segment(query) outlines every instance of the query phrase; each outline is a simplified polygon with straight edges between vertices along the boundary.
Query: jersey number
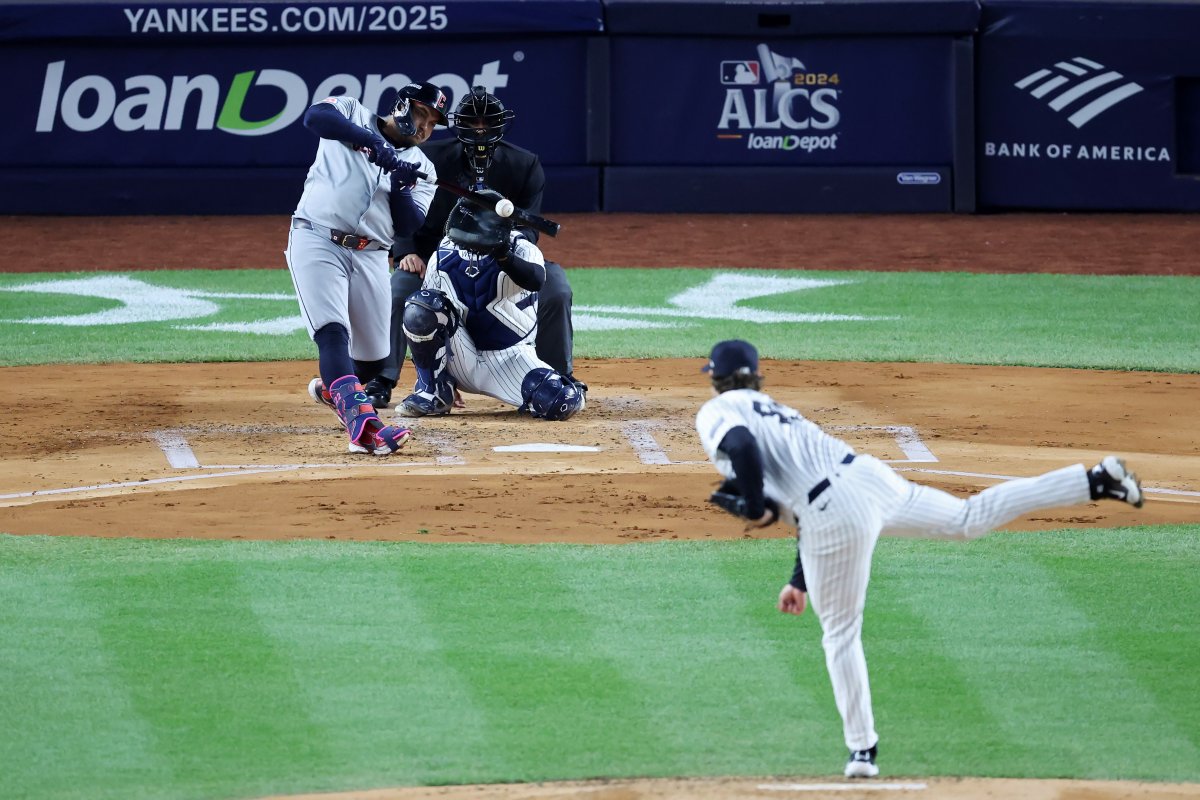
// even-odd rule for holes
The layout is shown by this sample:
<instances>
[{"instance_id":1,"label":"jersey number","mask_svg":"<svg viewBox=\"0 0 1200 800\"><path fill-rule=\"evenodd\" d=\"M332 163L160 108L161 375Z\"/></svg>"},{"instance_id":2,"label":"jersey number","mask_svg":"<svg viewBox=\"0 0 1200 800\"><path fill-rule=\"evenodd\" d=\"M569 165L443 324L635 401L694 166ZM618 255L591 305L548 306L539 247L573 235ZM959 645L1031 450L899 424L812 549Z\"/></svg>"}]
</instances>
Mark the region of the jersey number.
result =
<instances>
[{"instance_id":1,"label":"jersey number","mask_svg":"<svg viewBox=\"0 0 1200 800\"><path fill-rule=\"evenodd\" d=\"M781 424L789 424L800 418L799 414L776 403L772 402L767 402L753 401L753 407L755 412L764 417L774 417L778 419Z\"/></svg>"}]
</instances>

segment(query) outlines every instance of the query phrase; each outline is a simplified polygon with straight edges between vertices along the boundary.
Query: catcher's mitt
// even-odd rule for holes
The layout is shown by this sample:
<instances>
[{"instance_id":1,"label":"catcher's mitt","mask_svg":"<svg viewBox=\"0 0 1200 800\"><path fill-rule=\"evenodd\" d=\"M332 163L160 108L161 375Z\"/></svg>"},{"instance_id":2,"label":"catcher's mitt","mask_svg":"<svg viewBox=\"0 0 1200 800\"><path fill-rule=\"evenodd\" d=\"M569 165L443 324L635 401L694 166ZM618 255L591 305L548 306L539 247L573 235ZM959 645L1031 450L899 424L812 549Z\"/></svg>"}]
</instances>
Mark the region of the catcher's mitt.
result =
<instances>
[{"instance_id":1,"label":"catcher's mitt","mask_svg":"<svg viewBox=\"0 0 1200 800\"><path fill-rule=\"evenodd\" d=\"M733 481L727 480L709 496L709 501L726 511L744 520L755 521L747 514L747 502L745 497L740 494L736 485ZM779 519L779 509L777 503L770 498L764 498L765 507L773 516L773 521Z\"/></svg>"}]
</instances>

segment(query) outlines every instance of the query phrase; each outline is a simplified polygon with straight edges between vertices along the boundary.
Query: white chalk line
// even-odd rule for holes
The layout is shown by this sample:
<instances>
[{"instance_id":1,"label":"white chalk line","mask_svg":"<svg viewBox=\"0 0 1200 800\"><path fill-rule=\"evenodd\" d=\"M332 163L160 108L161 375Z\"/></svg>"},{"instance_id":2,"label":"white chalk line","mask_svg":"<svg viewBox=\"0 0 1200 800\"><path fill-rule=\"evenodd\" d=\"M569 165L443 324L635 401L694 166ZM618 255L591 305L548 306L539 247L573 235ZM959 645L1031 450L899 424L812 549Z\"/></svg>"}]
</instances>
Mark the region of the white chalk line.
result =
<instances>
[{"instance_id":1,"label":"white chalk line","mask_svg":"<svg viewBox=\"0 0 1200 800\"><path fill-rule=\"evenodd\" d=\"M225 464L201 465L181 429L166 429L152 432L150 436L163 452L170 466L177 469L200 469L221 471L120 482L64 487L0 494L0 501L147 486L286 471L359 468L407 469L432 466L462 466L468 462L456 452L456 446L438 434L434 443L451 453L437 456L434 462L389 462L378 457L369 457L362 463ZM672 461L651 432L663 426L664 419L629 420L622 425L622 432L643 464L655 466L690 465L707 465L707 460ZM882 430L892 433L898 445L911 459L886 461L893 464L937 462L937 458L920 439L913 426L856 426L831 426L843 430ZM494 451L557 452L594 452L600 448L569 445L530 444L494 447ZM1019 476L911 467L896 467L896 471L999 480L1011 480ZM1161 499L1173 502L1196 502L1185 498L1200 498L1200 492L1196 491L1142 487L1146 494L1163 495ZM551 451L538 448L563 448Z\"/></svg>"},{"instance_id":2,"label":"white chalk line","mask_svg":"<svg viewBox=\"0 0 1200 800\"><path fill-rule=\"evenodd\" d=\"M757 786L758 790L788 792L836 792L840 791L859 792L884 791L924 791L928 786L924 783L893 783L859 782L857 783L822 783L804 784L800 783L786 784L761 784Z\"/></svg>"},{"instance_id":3,"label":"white chalk line","mask_svg":"<svg viewBox=\"0 0 1200 800\"><path fill-rule=\"evenodd\" d=\"M1021 476L1016 476L986 473L976 473L972 472L909 467L898 467L897 472L917 472L927 474L1003 480L1014 480ZM1143 486L1143 494L1170 495L1181 497L1193 497L1200 498L1200 491L1180 490L1164 488L1156 488ZM1180 500L1176 502L1189 502L1191 501Z\"/></svg>"}]
</instances>

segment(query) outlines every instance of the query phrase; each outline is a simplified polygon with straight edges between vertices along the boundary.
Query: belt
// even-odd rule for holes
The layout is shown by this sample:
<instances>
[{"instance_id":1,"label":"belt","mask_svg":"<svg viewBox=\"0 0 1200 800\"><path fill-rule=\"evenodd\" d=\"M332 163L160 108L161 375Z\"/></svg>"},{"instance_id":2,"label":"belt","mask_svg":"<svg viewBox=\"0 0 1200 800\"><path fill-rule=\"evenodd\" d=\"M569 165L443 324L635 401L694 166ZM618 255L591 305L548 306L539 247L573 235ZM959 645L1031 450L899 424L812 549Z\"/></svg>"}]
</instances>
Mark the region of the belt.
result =
<instances>
[{"instance_id":1,"label":"belt","mask_svg":"<svg viewBox=\"0 0 1200 800\"><path fill-rule=\"evenodd\" d=\"M824 478L813 486L807 494L808 502L811 505L825 490L829 488L831 484L829 478ZM852 463L856 455L852 453L845 456L840 463L845 465Z\"/></svg>"},{"instance_id":2,"label":"belt","mask_svg":"<svg viewBox=\"0 0 1200 800\"><path fill-rule=\"evenodd\" d=\"M293 229L305 229L324 234L332 241L341 246L358 251L369 249L386 249L382 243L363 237L314 224L307 220L299 218L293 218L292 225Z\"/></svg>"}]
</instances>

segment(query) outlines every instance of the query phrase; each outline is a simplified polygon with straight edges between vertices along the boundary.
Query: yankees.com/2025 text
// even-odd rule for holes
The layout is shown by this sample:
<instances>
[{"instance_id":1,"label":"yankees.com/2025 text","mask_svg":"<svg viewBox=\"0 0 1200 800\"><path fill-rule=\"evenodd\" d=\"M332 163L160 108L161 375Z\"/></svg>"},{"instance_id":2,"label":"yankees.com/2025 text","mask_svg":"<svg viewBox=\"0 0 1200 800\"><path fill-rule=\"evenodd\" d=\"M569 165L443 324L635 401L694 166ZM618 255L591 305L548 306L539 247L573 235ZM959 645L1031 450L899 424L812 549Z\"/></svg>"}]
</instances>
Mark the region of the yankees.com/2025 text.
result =
<instances>
[{"instance_id":1,"label":"yankees.com/2025 text","mask_svg":"<svg viewBox=\"0 0 1200 800\"><path fill-rule=\"evenodd\" d=\"M393 32L402 31L445 30L449 23L445 5L315 5L271 7L256 6L242 7L185 7L161 9L153 7L124 8L123 12L133 34L185 33L189 34L270 33L276 32L293 33Z\"/></svg>"}]
</instances>

